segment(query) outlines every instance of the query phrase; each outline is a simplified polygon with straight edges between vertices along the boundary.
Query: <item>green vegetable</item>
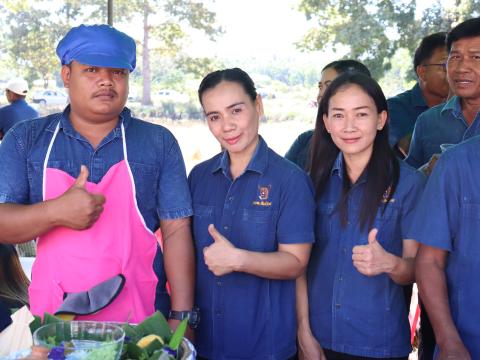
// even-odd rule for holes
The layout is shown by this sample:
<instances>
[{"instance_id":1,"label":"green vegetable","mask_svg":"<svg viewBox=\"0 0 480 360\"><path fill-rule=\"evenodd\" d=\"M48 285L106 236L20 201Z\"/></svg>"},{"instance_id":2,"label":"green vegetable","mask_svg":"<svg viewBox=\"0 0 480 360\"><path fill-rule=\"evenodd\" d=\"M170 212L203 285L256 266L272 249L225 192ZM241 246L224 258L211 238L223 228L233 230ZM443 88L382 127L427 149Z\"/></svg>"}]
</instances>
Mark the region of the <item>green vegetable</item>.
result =
<instances>
[{"instance_id":1,"label":"green vegetable","mask_svg":"<svg viewBox=\"0 0 480 360\"><path fill-rule=\"evenodd\" d=\"M189 318L184 318L181 322L170 340L168 346L173 350L177 351L182 341L187 327L188 319Z\"/></svg>"}]
</instances>

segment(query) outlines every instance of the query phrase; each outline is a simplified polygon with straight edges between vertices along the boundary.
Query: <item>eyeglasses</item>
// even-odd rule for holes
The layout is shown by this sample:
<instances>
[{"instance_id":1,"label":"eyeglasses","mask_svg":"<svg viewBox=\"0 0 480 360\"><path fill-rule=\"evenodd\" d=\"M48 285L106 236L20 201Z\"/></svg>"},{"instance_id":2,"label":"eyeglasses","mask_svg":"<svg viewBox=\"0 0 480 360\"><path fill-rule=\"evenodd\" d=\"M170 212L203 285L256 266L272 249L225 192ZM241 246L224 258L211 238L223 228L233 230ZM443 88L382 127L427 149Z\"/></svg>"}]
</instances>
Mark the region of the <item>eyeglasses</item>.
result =
<instances>
[{"instance_id":1,"label":"eyeglasses","mask_svg":"<svg viewBox=\"0 0 480 360\"><path fill-rule=\"evenodd\" d=\"M436 66L441 66L443 70L446 70L446 63L433 63L429 64L422 64L423 67Z\"/></svg>"}]
</instances>

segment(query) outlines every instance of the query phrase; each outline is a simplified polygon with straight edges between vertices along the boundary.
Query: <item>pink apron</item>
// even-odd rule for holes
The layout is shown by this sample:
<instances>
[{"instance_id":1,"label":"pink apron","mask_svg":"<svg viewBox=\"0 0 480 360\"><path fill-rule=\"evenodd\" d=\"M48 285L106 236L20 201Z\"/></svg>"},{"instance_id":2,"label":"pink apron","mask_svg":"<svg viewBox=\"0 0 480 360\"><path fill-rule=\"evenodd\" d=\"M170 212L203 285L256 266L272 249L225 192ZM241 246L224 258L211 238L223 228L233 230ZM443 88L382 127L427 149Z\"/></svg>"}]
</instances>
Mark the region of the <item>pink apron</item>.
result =
<instances>
[{"instance_id":1,"label":"pink apron","mask_svg":"<svg viewBox=\"0 0 480 360\"><path fill-rule=\"evenodd\" d=\"M115 300L105 308L94 314L75 317L81 319L138 323L154 312L154 306L157 278L153 270L153 263L157 248L157 242L153 233L148 229L136 203L135 186L131 170L128 163L124 128L122 123L122 135L124 159L110 168L98 184L87 182L86 187L88 191L103 194L106 199L103 212L97 221L90 229L79 231L63 227L55 228L37 239L37 257L32 269L32 281L29 289L31 312L42 317L45 311L51 314L56 312L63 300L65 293L86 291L98 284L118 274L123 274L126 280L124 288ZM47 200L60 196L72 186L76 179L65 172L54 168L47 168L48 159L56 136L59 130L58 124L48 149L44 165L43 184L43 199Z\"/></svg>"}]
</instances>

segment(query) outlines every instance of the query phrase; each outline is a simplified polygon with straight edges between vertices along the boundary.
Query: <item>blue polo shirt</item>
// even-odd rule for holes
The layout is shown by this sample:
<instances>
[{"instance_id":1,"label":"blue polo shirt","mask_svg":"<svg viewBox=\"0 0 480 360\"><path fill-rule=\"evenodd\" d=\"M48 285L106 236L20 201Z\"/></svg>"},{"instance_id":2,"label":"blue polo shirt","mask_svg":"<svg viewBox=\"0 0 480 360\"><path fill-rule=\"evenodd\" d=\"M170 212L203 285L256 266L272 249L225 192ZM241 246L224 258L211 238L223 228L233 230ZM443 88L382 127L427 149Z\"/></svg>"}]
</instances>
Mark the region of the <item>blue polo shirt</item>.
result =
<instances>
[{"instance_id":1,"label":"blue polo shirt","mask_svg":"<svg viewBox=\"0 0 480 360\"><path fill-rule=\"evenodd\" d=\"M446 277L451 314L461 338L470 353L472 359L480 359L480 284L479 280L480 270L480 194L478 181L480 177L480 137L475 137L446 151L437 162L416 210L415 217L409 235L424 244L441 249L449 253L446 268Z\"/></svg>"},{"instance_id":2,"label":"blue polo shirt","mask_svg":"<svg viewBox=\"0 0 480 360\"><path fill-rule=\"evenodd\" d=\"M285 155L285 158L291 161L299 166L300 168L305 169L307 165L310 160L310 152L311 140L314 134L314 130L308 130L298 136L298 137L291 146Z\"/></svg>"},{"instance_id":3,"label":"blue polo shirt","mask_svg":"<svg viewBox=\"0 0 480 360\"><path fill-rule=\"evenodd\" d=\"M17 123L23 120L31 119L39 117L37 111L27 104L26 99L19 99L14 102L1 108L0 109L0 131L5 135L10 128Z\"/></svg>"},{"instance_id":4,"label":"blue polo shirt","mask_svg":"<svg viewBox=\"0 0 480 360\"><path fill-rule=\"evenodd\" d=\"M233 181L231 177L228 152L223 152L195 167L189 176L194 209L193 228L197 258L196 302L200 308L201 320L196 336L196 347L200 356L212 359L287 359L296 353L295 280L271 280L240 272L235 272L222 276L216 276L208 270L203 258L203 248L214 242L206 229L211 223L238 248L259 252L276 252L279 244L310 243L314 241L314 213L315 209L312 185L306 173L268 148L265 140L261 139L245 172Z\"/></svg>"},{"instance_id":5,"label":"blue polo shirt","mask_svg":"<svg viewBox=\"0 0 480 360\"><path fill-rule=\"evenodd\" d=\"M387 100L389 113L389 141L391 146L395 145L404 137L412 133L418 116L429 108L426 103L419 85L417 81L413 88L397 95Z\"/></svg>"},{"instance_id":6,"label":"blue polo shirt","mask_svg":"<svg viewBox=\"0 0 480 360\"><path fill-rule=\"evenodd\" d=\"M407 356L411 352L409 323L402 286L397 284L386 274L369 277L357 271L352 262L352 250L355 245L367 245L369 229L360 229L359 214L367 177L364 175L350 188L348 202L348 224L342 228L340 215L337 206L342 194L344 172L343 157L340 153L332 169L330 179L326 186L326 190L317 204L316 241L313 247L307 274L308 284L310 324L314 336L324 348L356 356L386 358ZM399 183L384 212L382 206L378 211L373 227L378 229L377 239L386 251L397 256L402 256L403 240L408 238L406 232L413 218L413 210L424 185L425 177L416 170L401 162Z\"/></svg>"},{"instance_id":7,"label":"blue polo shirt","mask_svg":"<svg viewBox=\"0 0 480 360\"><path fill-rule=\"evenodd\" d=\"M447 102L433 107L424 113L418 118L413 135L408 156L404 161L417 168L428 162L433 154L441 154L440 144L457 144L476 135L480 134L480 111L476 116L470 127L465 119L461 107L460 98L454 96Z\"/></svg>"},{"instance_id":8,"label":"blue polo shirt","mask_svg":"<svg viewBox=\"0 0 480 360\"><path fill-rule=\"evenodd\" d=\"M42 184L43 166L49 144L51 140L56 126L60 122L60 129L48 161L48 167L60 169L77 178L82 163L89 168L89 181L98 183L112 166L123 160L122 136L120 121L124 123L128 159L135 183L137 204L147 226L152 232L158 229L161 219L173 219L187 217L193 213L183 159L177 142L171 133L164 127L139 120L131 116L130 110L125 108L120 115L120 120L116 127L103 139L95 150L88 141L74 129L68 118L70 106L64 112L33 120L28 120L17 124L7 134L0 145L0 203L34 204L42 201ZM157 252L154 269L159 277L159 286L157 292L157 308L161 309L164 313L168 313L167 294L165 290L165 277L161 252Z\"/></svg>"}]
</instances>

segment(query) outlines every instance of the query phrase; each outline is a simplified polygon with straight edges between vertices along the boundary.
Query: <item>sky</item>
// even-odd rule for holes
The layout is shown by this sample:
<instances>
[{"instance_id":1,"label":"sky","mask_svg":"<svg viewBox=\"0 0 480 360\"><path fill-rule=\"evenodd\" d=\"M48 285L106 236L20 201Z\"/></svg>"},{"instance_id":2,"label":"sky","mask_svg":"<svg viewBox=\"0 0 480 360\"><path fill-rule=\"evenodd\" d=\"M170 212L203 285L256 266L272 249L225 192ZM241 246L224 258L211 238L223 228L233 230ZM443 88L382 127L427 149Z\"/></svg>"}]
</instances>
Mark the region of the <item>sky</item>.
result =
<instances>
[{"instance_id":1,"label":"sky","mask_svg":"<svg viewBox=\"0 0 480 360\"><path fill-rule=\"evenodd\" d=\"M294 8L298 5L298 0L216 0L211 8L217 14L218 24L224 29L225 33L217 39L216 43L207 42L198 34L192 39L191 55L208 56L218 56L229 59L242 58L270 58L277 53L288 57L303 56L293 45L307 32L309 25L304 15Z\"/></svg>"}]
</instances>

